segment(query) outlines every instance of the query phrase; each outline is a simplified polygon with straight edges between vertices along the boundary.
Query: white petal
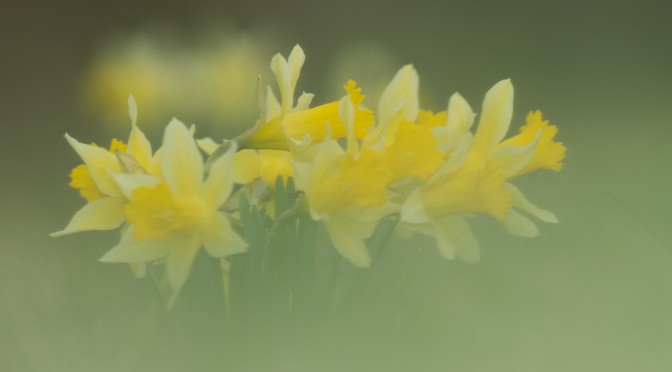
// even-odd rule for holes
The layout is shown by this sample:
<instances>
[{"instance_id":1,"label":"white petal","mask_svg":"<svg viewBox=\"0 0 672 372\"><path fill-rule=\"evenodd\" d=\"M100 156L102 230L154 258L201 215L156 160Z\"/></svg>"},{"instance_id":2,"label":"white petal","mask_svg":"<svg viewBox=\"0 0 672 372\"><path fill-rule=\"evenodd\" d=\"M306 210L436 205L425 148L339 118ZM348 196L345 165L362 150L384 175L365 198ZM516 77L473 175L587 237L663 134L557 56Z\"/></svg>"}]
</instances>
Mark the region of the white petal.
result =
<instances>
[{"instance_id":1,"label":"white petal","mask_svg":"<svg viewBox=\"0 0 672 372\"><path fill-rule=\"evenodd\" d=\"M166 257L172 251L174 240L159 241L150 239L145 239L137 241L132 236L133 232L133 228L127 228L123 233L120 242L103 256L100 260L102 262L110 262L137 263L153 261Z\"/></svg>"},{"instance_id":2,"label":"white petal","mask_svg":"<svg viewBox=\"0 0 672 372\"><path fill-rule=\"evenodd\" d=\"M50 234L53 237L55 237L82 231L97 230L111 230L117 228L123 223L124 219L123 207L126 202L123 198L111 197L100 198L87 204L77 212L75 214L64 230Z\"/></svg>"},{"instance_id":3,"label":"white petal","mask_svg":"<svg viewBox=\"0 0 672 372\"><path fill-rule=\"evenodd\" d=\"M385 123L391 119L398 111L402 112L404 118L408 120L415 120L419 110L419 99L418 95L419 87L419 78L417 73L413 66L409 64L401 68L382 93L378 108L378 115L379 123ZM400 108L400 102L404 102Z\"/></svg>"},{"instance_id":4,"label":"white petal","mask_svg":"<svg viewBox=\"0 0 672 372\"><path fill-rule=\"evenodd\" d=\"M174 246L167 259L166 266L166 271L169 282L172 288L172 295L168 305L170 307L173 305L177 295L189 276L194 260L200 249L200 241L195 238L184 240L183 239L182 244Z\"/></svg>"},{"instance_id":5,"label":"white petal","mask_svg":"<svg viewBox=\"0 0 672 372\"><path fill-rule=\"evenodd\" d=\"M532 238L538 236L539 232L537 226L531 220L520 213L512 209L510 209L502 222L507 230L512 234L516 236L527 238Z\"/></svg>"},{"instance_id":6,"label":"white petal","mask_svg":"<svg viewBox=\"0 0 672 372\"><path fill-rule=\"evenodd\" d=\"M435 234L438 247L442 256L448 259L452 259L456 256L466 262L477 262L480 258L480 249L477 241L470 227L463 217L457 216L448 216L435 220Z\"/></svg>"},{"instance_id":7,"label":"white petal","mask_svg":"<svg viewBox=\"0 0 672 372\"><path fill-rule=\"evenodd\" d=\"M202 188L201 195L213 209L218 209L229 197L233 188L234 180L234 169L233 162L235 153L236 155L237 146L235 142L231 142L227 152L218 158L212 165L207 179Z\"/></svg>"},{"instance_id":8,"label":"white petal","mask_svg":"<svg viewBox=\"0 0 672 372\"><path fill-rule=\"evenodd\" d=\"M505 136L510 124L513 110L513 103L514 91L510 79L506 79L499 82L492 87L486 95L484 100L480 119L474 139L474 150L487 155Z\"/></svg>"},{"instance_id":9,"label":"white petal","mask_svg":"<svg viewBox=\"0 0 672 372\"><path fill-rule=\"evenodd\" d=\"M121 193L116 184L110 176L108 170L119 172L120 170L116 156L104 148L83 144L66 134L65 138L82 159L87 166L90 173L99 190L104 194L110 196L121 196Z\"/></svg>"},{"instance_id":10,"label":"white petal","mask_svg":"<svg viewBox=\"0 0 672 372\"><path fill-rule=\"evenodd\" d=\"M205 234L202 238L203 244L206 251L211 256L219 258L226 257L230 255L245 252L247 248L247 244L243 240L231 227L229 220L224 214L218 213L217 218L217 222L211 231Z\"/></svg>"},{"instance_id":11,"label":"white petal","mask_svg":"<svg viewBox=\"0 0 672 372\"><path fill-rule=\"evenodd\" d=\"M521 191L515 186L513 184L507 183L504 187L511 193L512 199L513 207L517 208L537 218L542 221L549 223L558 223L557 217L551 212L540 208L533 204L528 200L525 197Z\"/></svg>"},{"instance_id":12,"label":"white petal","mask_svg":"<svg viewBox=\"0 0 672 372\"><path fill-rule=\"evenodd\" d=\"M150 187L154 186L160 182L158 178L151 175L141 174L129 174L109 172L119 187L123 194L126 199L130 200L132 193L136 188L145 186Z\"/></svg>"},{"instance_id":13,"label":"white petal","mask_svg":"<svg viewBox=\"0 0 672 372\"><path fill-rule=\"evenodd\" d=\"M182 196L191 196L196 195L201 188L203 175L203 160L192 135L184 124L174 118L166 128L163 143L162 162L161 167L163 176L171 190L176 194Z\"/></svg>"}]
</instances>

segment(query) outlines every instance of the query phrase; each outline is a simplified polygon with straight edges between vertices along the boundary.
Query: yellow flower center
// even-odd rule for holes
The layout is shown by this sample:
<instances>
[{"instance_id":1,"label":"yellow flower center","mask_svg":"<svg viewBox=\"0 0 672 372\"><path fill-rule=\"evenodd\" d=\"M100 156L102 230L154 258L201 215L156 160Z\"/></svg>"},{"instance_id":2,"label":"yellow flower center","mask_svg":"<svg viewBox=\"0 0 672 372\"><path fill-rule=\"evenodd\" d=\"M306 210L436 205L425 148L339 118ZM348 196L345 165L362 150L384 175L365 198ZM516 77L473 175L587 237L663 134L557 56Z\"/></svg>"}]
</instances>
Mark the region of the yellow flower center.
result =
<instances>
[{"instance_id":1,"label":"yellow flower center","mask_svg":"<svg viewBox=\"0 0 672 372\"><path fill-rule=\"evenodd\" d=\"M98 188L86 164L82 164L72 169L70 175L71 181L68 185L78 190L81 196L89 202L96 200L105 196Z\"/></svg>"},{"instance_id":2,"label":"yellow flower center","mask_svg":"<svg viewBox=\"0 0 672 372\"><path fill-rule=\"evenodd\" d=\"M390 181L395 181L408 177L415 176L424 179L438 168L444 162L444 155L436 149L437 141L433 134L429 125L417 125L409 121L402 121L393 137L383 150L381 155L385 165L390 171L392 178Z\"/></svg>"},{"instance_id":3,"label":"yellow flower center","mask_svg":"<svg viewBox=\"0 0 672 372\"><path fill-rule=\"evenodd\" d=\"M182 234L191 235L200 233L207 229L215 213L201 200L197 198L178 198L174 196L168 186L162 183L152 187L140 187L133 191L130 202L124 207L125 218L134 228L134 236L135 240L149 239L164 239L173 234Z\"/></svg>"}]
</instances>

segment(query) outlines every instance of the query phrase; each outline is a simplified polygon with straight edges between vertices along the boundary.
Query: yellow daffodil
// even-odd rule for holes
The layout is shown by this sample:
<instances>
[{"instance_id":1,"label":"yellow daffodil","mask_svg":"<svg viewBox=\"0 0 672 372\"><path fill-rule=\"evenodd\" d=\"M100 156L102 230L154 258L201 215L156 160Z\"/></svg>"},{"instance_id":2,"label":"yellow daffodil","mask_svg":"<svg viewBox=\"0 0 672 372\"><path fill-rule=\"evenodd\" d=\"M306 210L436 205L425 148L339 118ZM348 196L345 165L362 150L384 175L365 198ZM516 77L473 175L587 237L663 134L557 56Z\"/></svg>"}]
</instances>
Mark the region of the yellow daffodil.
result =
<instances>
[{"instance_id":1,"label":"yellow daffodil","mask_svg":"<svg viewBox=\"0 0 672 372\"><path fill-rule=\"evenodd\" d=\"M537 169L544 168L560 171L565 152L564 145L553 140L557 132L557 128L548 124L548 121L542 121L541 112L537 111L527 115L527 124L522 127L519 134L506 140L502 141L508 131L513 110L513 87L510 80L503 80L496 84L487 94L483 103L482 114L474 139L471 154L485 161L493 161L500 166L508 180ZM512 198L513 208L509 210L502 222L510 233L524 237L533 237L539 234L535 223L515 209L521 210L545 222L558 223L557 218L550 212L540 209L529 202L516 187L509 183L505 185Z\"/></svg>"},{"instance_id":2,"label":"yellow daffodil","mask_svg":"<svg viewBox=\"0 0 672 372\"><path fill-rule=\"evenodd\" d=\"M245 148L289 150L296 146L319 142L323 140L327 133L327 125L331 127L331 136L335 138L346 136L346 130L338 114L338 102L333 102L312 108L308 108L314 95L303 92L295 105L294 100L294 94L300 71L305 60L305 56L302 49L297 44L292 51L287 60L279 54L274 56L271 63L271 68L276 77L280 92L281 99L279 103L268 87L263 118L264 122L253 129L250 136L244 142ZM353 82L349 82L345 87L356 107L357 126L354 134L360 138L367 134L373 123L373 116L370 110L359 107L363 98Z\"/></svg>"},{"instance_id":3,"label":"yellow daffodil","mask_svg":"<svg viewBox=\"0 0 672 372\"><path fill-rule=\"evenodd\" d=\"M513 110L513 87L510 80L503 80L493 86L485 97L477 130L473 137L469 132L474 116L468 104L458 94L450 98L446 126L434 126L434 132L439 142L439 147L450 153L450 157L427 182L409 195L401 209L402 221L411 225L410 228L436 237L438 247L444 258L458 257L466 261L477 261L480 255L478 244L469 226L463 216L478 213L488 214L501 221L510 232L516 235L528 237L537 235L538 231L533 222L512 208L516 208L547 222L558 222L554 215L531 204L518 189L506 181L525 173L540 168L559 169L565 148L552 140L558 129L542 121L540 112L528 115L528 124L522 128L520 134L502 142L510 123Z\"/></svg>"},{"instance_id":4,"label":"yellow daffodil","mask_svg":"<svg viewBox=\"0 0 672 372\"><path fill-rule=\"evenodd\" d=\"M371 152L359 152L354 132L356 116L355 109L350 97L346 96L339 103L339 118L345 125L348 138L347 152L343 150L338 143L327 134L322 143L313 145L316 151L309 162L295 162L294 166L297 180L297 186L305 192L313 219L322 221L335 247L345 258L358 267L369 267L370 259L365 242L373 233L379 221L396 210L397 206L388 200L385 190L388 178L386 174L387 170L379 167L372 167L370 162L375 155Z\"/></svg>"},{"instance_id":5,"label":"yellow daffodil","mask_svg":"<svg viewBox=\"0 0 672 372\"><path fill-rule=\"evenodd\" d=\"M187 279L195 257L202 245L210 256L220 258L245 251L246 244L231 227L229 216L219 210L229 197L233 188L233 157L236 150L235 144L212 164L208 177L204 180L203 160L192 134L181 122L174 120L167 126L164 137L160 167L162 172L161 178L132 174L112 173L118 188L129 200L122 211L129 226L123 233L120 243L101 258L102 262L117 262L138 263L165 259L166 271L173 293L169 303L171 304Z\"/></svg>"},{"instance_id":6,"label":"yellow daffodil","mask_svg":"<svg viewBox=\"0 0 672 372\"><path fill-rule=\"evenodd\" d=\"M123 173L119 156L128 156L139 167L148 173L152 172L156 168L150 143L137 125L137 108L132 95L128 101L132 127L127 145L120 141L113 140L109 151L94 145L83 144L66 134L66 138L69 143L85 163L75 168L71 173L72 180L70 185L78 190L88 203L76 213L63 230L50 234L54 237L87 230L110 230L119 227L124 221L123 208L127 200L109 172Z\"/></svg>"}]
</instances>

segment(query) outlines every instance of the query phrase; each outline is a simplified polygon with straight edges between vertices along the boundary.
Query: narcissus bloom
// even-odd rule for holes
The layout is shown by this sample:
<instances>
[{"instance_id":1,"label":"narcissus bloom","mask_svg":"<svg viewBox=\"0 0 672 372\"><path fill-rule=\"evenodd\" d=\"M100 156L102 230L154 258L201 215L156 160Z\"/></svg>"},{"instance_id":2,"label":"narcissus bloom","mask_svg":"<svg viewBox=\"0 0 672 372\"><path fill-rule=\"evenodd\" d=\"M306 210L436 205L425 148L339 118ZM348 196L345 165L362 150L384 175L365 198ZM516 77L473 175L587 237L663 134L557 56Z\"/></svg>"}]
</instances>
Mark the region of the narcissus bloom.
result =
<instances>
[{"instance_id":1,"label":"narcissus bloom","mask_svg":"<svg viewBox=\"0 0 672 372\"><path fill-rule=\"evenodd\" d=\"M220 258L245 251L247 245L232 228L228 215L218 210L229 198L233 188L233 157L236 150L235 144L212 164L208 177L204 180L203 160L192 134L181 122L174 120L166 127L160 167L163 175L159 177L114 173L113 177L119 189L129 200L123 209L128 226L124 229L120 243L101 258L102 262L116 262L139 263L166 259L166 271L173 293L169 303L173 303L177 294L187 279L194 260L202 246L211 257Z\"/></svg>"},{"instance_id":2,"label":"narcissus bloom","mask_svg":"<svg viewBox=\"0 0 672 372\"><path fill-rule=\"evenodd\" d=\"M152 153L151 145L137 125L137 108L134 100L131 95L128 102L132 128L127 145L120 141L113 140L109 151L94 145L83 144L66 134L66 139L85 163L72 169L70 185L78 190L88 203L75 214L65 229L51 234L54 237L87 230L110 230L118 228L124 221L123 207L127 203L127 199L119 188L110 173L136 172L152 174L157 174L156 160ZM122 159L131 159L136 169L122 169L125 163Z\"/></svg>"},{"instance_id":3,"label":"narcissus bloom","mask_svg":"<svg viewBox=\"0 0 672 372\"><path fill-rule=\"evenodd\" d=\"M476 261L480 256L478 244L464 216L471 214L488 214L501 221L510 232L518 236L531 237L537 235L538 231L534 223L512 208L522 210L546 222L558 222L553 214L538 208L529 202L518 189L507 181L530 171L541 168L559 170L565 153L562 144L552 141L557 129L542 121L540 112L528 114L528 124L522 127L520 134L502 142L509 127L513 110L513 87L509 79L498 83L486 94L477 131L472 137L468 130L471 126L474 116L468 104L458 96L453 96L449 104L448 121L446 127L436 127L435 132L443 149L452 149L450 157L429 180L411 193L405 201L401 211L402 221L416 227L417 231L435 236L440 251L445 258L458 257L467 261Z\"/></svg>"},{"instance_id":4,"label":"narcissus bloom","mask_svg":"<svg viewBox=\"0 0 672 372\"><path fill-rule=\"evenodd\" d=\"M273 57L271 64L271 68L276 77L280 92L281 101L276 99L270 87L267 88L266 101L261 123L253 129L251 135L244 144L245 148L289 150L295 146L320 142L327 135L327 127L331 127L331 137L336 138L344 137L346 133L345 125L341 122L338 112L338 102L332 102L312 108L308 108L314 96L304 92L294 104L294 94L301 69L305 60L305 56L302 49L297 45L292 51L287 60L279 54ZM349 82L345 87L357 108L354 113L357 118L355 130L355 135L360 138L368 132L373 123L373 116L370 110L359 107L363 98L353 82Z\"/></svg>"},{"instance_id":5,"label":"narcissus bloom","mask_svg":"<svg viewBox=\"0 0 672 372\"><path fill-rule=\"evenodd\" d=\"M370 256L366 247L365 240L371 237L379 221L396 210L397 206L389 201L385 191L386 183L389 178L385 169L370 166L376 155L372 153L359 153L354 131L356 116L354 107L350 97L346 96L339 103L340 118L346 127L348 142L347 150L343 150L339 144L327 134L322 143L314 145L314 156L307 162L295 162L294 166L297 179L297 186L304 191L310 207L312 219L322 221L336 249L355 266L367 268L370 264Z\"/></svg>"},{"instance_id":6,"label":"narcissus bloom","mask_svg":"<svg viewBox=\"0 0 672 372\"><path fill-rule=\"evenodd\" d=\"M238 233L238 227L250 221L239 207L252 204L253 226L242 226L249 236L281 239L284 234L275 234L277 226L307 215L324 226L336 250L356 267L368 267L372 261L366 246L380 221L394 215L398 233L416 232L434 238L441 256L473 262L480 258L479 244L466 219L476 215L490 216L503 224L510 233L528 238L539 234L529 215L546 222L557 222L555 215L532 204L512 182L518 177L539 169L561 170L566 148L554 139L558 129L542 118L541 111L530 112L518 133L506 139L513 112L513 86L510 80L499 81L485 95L476 129L471 133L476 115L466 100L456 93L448 101L447 110L435 112L420 109L418 76L412 65L403 66L385 88L376 107L376 115L365 106L362 91L351 79L344 85L345 93L343 99L310 108L313 95L305 92L295 99L295 91L305 56L297 45L287 59L278 54L272 58L271 68L277 79L280 101L269 87L259 95L260 116L255 125L240 135L219 144L207 137L196 142L193 131L174 118L165 129L162 147L155 153L136 124L137 110L131 97L128 104L133 128L127 145L114 139L109 150L81 143L65 135L85 163L73 169L71 184L88 202L56 236L84 230L108 230L122 226L120 242L100 259L104 262L123 262L142 269L150 264L165 264L165 272L172 291L170 306L183 286L201 249L218 260L247 250L247 245ZM278 178L297 180L290 196L272 192ZM312 237L312 225L301 219L295 232ZM266 261L266 249L276 249L274 244L264 244L261 257ZM210 156L205 163L199 147ZM275 195L280 208L275 216ZM241 203L241 195L247 195L247 203Z\"/></svg>"}]
</instances>

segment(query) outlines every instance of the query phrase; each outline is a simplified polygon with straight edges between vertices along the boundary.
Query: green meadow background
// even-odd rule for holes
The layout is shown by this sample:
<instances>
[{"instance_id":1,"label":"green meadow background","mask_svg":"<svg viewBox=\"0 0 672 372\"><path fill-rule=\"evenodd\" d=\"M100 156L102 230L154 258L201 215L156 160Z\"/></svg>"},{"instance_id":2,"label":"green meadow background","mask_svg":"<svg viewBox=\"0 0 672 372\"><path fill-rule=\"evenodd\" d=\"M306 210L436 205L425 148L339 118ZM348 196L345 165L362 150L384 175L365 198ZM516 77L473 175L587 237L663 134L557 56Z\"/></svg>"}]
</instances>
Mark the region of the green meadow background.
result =
<instances>
[{"instance_id":1,"label":"green meadow background","mask_svg":"<svg viewBox=\"0 0 672 372\"><path fill-rule=\"evenodd\" d=\"M0 19L0 150L0 371L195 371L223 370L208 357L216 347L208 337L208 323L186 310L175 309L187 320L164 325L149 281L134 279L126 266L98 263L98 258L117 241L117 232L86 233L55 239L47 235L62 228L83 202L67 184L69 171L80 162L62 136L66 132L85 142L106 143L111 136L125 136L129 127L104 127L82 101L82 77L103 45L141 32L167 30L179 45L191 46L218 28L267 37L269 48L265 62L277 51L286 55L299 42L308 56L298 89L316 93L317 103L337 99L341 93L333 89L352 76L374 95L376 82L391 78L397 68L412 62L420 74L423 108L443 110L451 93L459 91L478 113L484 92L499 79L511 78L515 87L514 127L523 123L528 110L540 109L559 130L558 137L568 148L564 171L534 173L516 182L531 200L557 214L560 225L540 225L541 235L534 239L515 238L486 217L472 223L482 246L482 260L475 264L442 260L430 240L395 241L381 261L383 283L358 332L340 342L323 341L330 357L321 359L306 351L260 370L525 371L668 371L672 369L672 165L672 41L672 8L667 2L587 1L428 2L218 1L149 1L141 3L124 0L104 4L81 1L3 3ZM156 120L167 123L173 114L188 123L207 121L207 113L185 117L177 112ZM236 132L235 123L209 124L213 135ZM401 325L393 321L400 302L414 305ZM153 140L161 139L160 125L147 130ZM247 77L256 85L256 74L271 75L267 68ZM410 289L410 295L394 299L402 288Z\"/></svg>"}]
</instances>

